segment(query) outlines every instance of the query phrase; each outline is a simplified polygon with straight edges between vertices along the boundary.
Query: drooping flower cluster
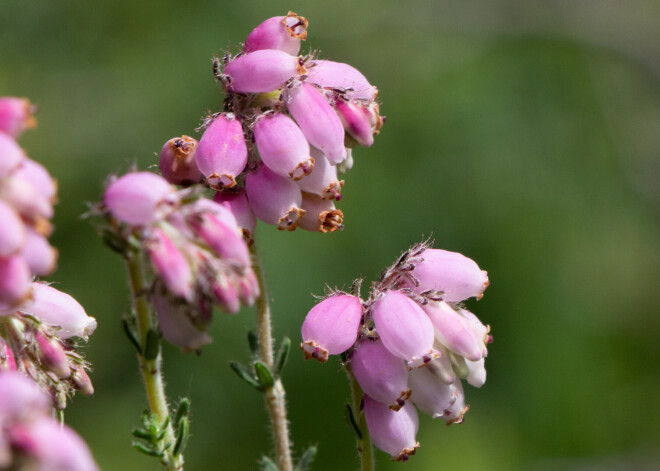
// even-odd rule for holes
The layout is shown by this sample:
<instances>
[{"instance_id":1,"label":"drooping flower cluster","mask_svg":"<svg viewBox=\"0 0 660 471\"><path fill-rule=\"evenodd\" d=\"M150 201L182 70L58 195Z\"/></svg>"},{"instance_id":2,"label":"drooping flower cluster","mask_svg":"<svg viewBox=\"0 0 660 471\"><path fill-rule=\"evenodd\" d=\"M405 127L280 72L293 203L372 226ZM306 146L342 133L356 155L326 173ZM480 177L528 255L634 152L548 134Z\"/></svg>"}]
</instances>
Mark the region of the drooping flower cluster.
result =
<instances>
[{"instance_id":1,"label":"drooping flower cluster","mask_svg":"<svg viewBox=\"0 0 660 471\"><path fill-rule=\"evenodd\" d=\"M382 273L366 301L354 294L335 291L310 310L302 326L302 348L306 358L315 358L323 363L330 355L341 354L364 392L363 410L370 433L376 446L392 455L394 460L407 460L420 445L416 440L418 419L415 407L434 418L440 417L448 424L461 422L469 407L465 403L461 379L476 387L481 387L487 378L484 363L487 352L487 344L491 342L490 328L481 323L475 315L465 309L461 302L472 297L481 298L489 282L486 272L481 270L474 261L458 253L430 248L424 243L415 246L403 254L395 264Z\"/></svg>"},{"instance_id":2,"label":"drooping flower cluster","mask_svg":"<svg viewBox=\"0 0 660 471\"><path fill-rule=\"evenodd\" d=\"M347 171L353 164L351 150L355 145L370 146L383 123L376 100L377 91L358 70L347 64L299 55L301 40L306 40L308 21L290 11L287 16L270 18L258 26L247 36L242 53L215 61L215 72L227 95L223 111L209 116L204 123L205 130L199 142L187 136L171 139L163 148L159 162L162 174L172 184L188 184L203 181L218 192L216 199L238 208L237 219L249 238L253 233L257 218L280 229L292 231L297 227L324 233L343 228L343 214L333 203L340 200L343 181L338 179L338 167Z\"/></svg>"},{"instance_id":3,"label":"drooping flower cluster","mask_svg":"<svg viewBox=\"0 0 660 471\"><path fill-rule=\"evenodd\" d=\"M72 429L59 423L52 415L52 403L48 395L38 388L34 383L18 373L0 370L0 445L0 469L21 469L59 471L97 471L98 469L86 444Z\"/></svg>"},{"instance_id":4,"label":"drooping flower cluster","mask_svg":"<svg viewBox=\"0 0 660 471\"><path fill-rule=\"evenodd\" d=\"M232 212L223 205L205 198L196 198L193 190L178 190L161 177L150 172L133 172L111 181L104 194L103 209L109 221L115 244L127 255L131 245L137 244L146 251L155 275L152 294L161 332L167 340L187 351L195 350L211 341L206 331L211 319L213 304L230 313L237 313L241 303L251 305L259 294L258 284L251 266L250 255L242 233Z\"/></svg>"}]
</instances>

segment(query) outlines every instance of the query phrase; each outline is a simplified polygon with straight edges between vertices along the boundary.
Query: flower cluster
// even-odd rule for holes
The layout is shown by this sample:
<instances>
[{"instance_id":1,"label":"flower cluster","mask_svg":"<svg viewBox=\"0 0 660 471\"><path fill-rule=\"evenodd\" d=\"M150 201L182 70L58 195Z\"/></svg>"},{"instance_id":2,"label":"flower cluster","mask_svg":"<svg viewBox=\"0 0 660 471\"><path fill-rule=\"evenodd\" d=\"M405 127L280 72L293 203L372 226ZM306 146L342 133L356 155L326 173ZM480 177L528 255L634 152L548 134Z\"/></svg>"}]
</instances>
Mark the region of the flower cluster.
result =
<instances>
[{"instance_id":1,"label":"flower cluster","mask_svg":"<svg viewBox=\"0 0 660 471\"><path fill-rule=\"evenodd\" d=\"M73 430L61 424L52 415L52 404L50 398L32 382L23 376L14 372L0 372L0 448L0 469L29 469L55 471L97 471L98 469L86 444Z\"/></svg>"},{"instance_id":2,"label":"flower cluster","mask_svg":"<svg viewBox=\"0 0 660 471\"><path fill-rule=\"evenodd\" d=\"M472 260L458 253L430 248L424 243L415 246L403 254L395 264L383 272L372 288L369 298L365 302L357 295L336 291L311 309L302 326L302 348L306 358L315 358L324 363L329 355L341 354L364 392L363 407L367 425L376 446L392 455L394 460L405 460L416 451L419 444L416 440L418 417L414 406L434 418L441 417L447 424L461 423L468 408L465 403L461 379L476 387L482 386L486 378L484 360L487 354L487 344L491 342L490 328L482 324L476 316L465 309L461 302L470 297L480 298L488 284L487 274Z\"/></svg>"},{"instance_id":3,"label":"flower cluster","mask_svg":"<svg viewBox=\"0 0 660 471\"><path fill-rule=\"evenodd\" d=\"M219 306L224 312L237 313L241 303L251 305L259 294L257 279L252 269L249 251L235 217L226 206L205 198L197 198L193 190L178 190L161 177L150 172L132 172L110 182L104 194L103 210L108 218L114 245L127 255L132 247L138 247L147 253L156 277L151 294L163 337L186 351L195 350L211 341L206 331L211 319L213 305Z\"/></svg>"},{"instance_id":4,"label":"flower cluster","mask_svg":"<svg viewBox=\"0 0 660 471\"><path fill-rule=\"evenodd\" d=\"M162 174L172 184L189 184L203 181L218 192L217 199L240 208L238 219L249 238L253 232L257 218L280 229L292 231L297 227L324 233L343 228L343 214L332 202L340 200L343 181L338 179L338 168L345 170L352 166L351 149L356 146L370 146L383 123L376 100L377 91L358 70L347 64L298 55L301 41L306 38L308 21L290 11L287 16L270 18L255 28L247 37L243 51L233 57L228 55L214 63L216 76L227 94L223 111L209 116L204 123L204 132L199 142L187 136L171 139L163 148L159 162Z\"/></svg>"}]
</instances>

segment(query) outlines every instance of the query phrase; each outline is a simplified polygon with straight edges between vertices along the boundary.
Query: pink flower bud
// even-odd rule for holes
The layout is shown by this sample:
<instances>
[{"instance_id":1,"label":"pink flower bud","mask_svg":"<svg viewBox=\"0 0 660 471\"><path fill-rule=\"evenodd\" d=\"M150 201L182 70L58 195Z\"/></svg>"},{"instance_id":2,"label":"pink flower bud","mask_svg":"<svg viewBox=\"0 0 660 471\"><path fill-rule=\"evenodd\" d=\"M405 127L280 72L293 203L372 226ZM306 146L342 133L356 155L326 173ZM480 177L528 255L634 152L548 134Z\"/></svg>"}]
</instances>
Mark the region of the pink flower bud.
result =
<instances>
[{"instance_id":1,"label":"pink flower bud","mask_svg":"<svg viewBox=\"0 0 660 471\"><path fill-rule=\"evenodd\" d=\"M38 188L34 186L27 180L18 176L14 175L10 178L7 178L0 187L0 197L8 203L25 218L29 220L35 220L40 218L49 219L53 217L53 208L51 203L41 192Z\"/></svg>"},{"instance_id":2,"label":"pink flower bud","mask_svg":"<svg viewBox=\"0 0 660 471\"><path fill-rule=\"evenodd\" d=\"M374 303L372 313L378 334L386 348L395 355L407 361L410 369L424 365L439 355L433 348L434 336L431 322L420 306L403 293L390 290L381 295Z\"/></svg>"},{"instance_id":3,"label":"pink flower bud","mask_svg":"<svg viewBox=\"0 0 660 471\"><path fill-rule=\"evenodd\" d=\"M33 302L20 309L21 312L37 318L48 325L61 327L56 334L62 339L66 339L77 336L85 339L95 331L97 321L92 317L88 316L81 305L71 296L42 283L32 283L33 295Z\"/></svg>"},{"instance_id":4,"label":"pink flower bud","mask_svg":"<svg viewBox=\"0 0 660 471\"><path fill-rule=\"evenodd\" d=\"M48 415L52 410L52 402L49 396L37 386L35 382L18 372L5 371L0 374L0 396L2 399L0 402L0 423L5 423L10 420L21 421L27 421L40 415Z\"/></svg>"},{"instance_id":5,"label":"pink flower bud","mask_svg":"<svg viewBox=\"0 0 660 471\"><path fill-rule=\"evenodd\" d=\"M334 199L338 201L341 199L341 190L344 184L343 180L338 180L337 173L337 166L331 165L323 153L312 146L311 153L315 163L313 171L307 176L298 182L302 191L318 195L325 199Z\"/></svg>"},{"instance_id":6,"label":"pink flower bud","mask_svg":"<svg viewBox=\"0 0 660 471\"><path fill-rule=\"evenodd\" d=\"M340 354L352 346L356 340L362 316L362 304L359 298L345 294L338 294L325 299L311 309L304 320L301 331L303 340L301 346L306 359L315 358L322 362L327 361L328 355Z\"/></svg>"},{"instance_id":7,"label":"pink flower bud","mask_svg":"<svg viewBox=\"0 0 660 471\"><path fill-rule=\"evenodd\" d=\"M481 346L471 329L470 321L463 316L446 303L441 301L439 302L430 301L422 307L430 319L436 330L435 335L439 342L451 351L466 358L471 361L477 361L484 356L483 349L483 342Z\"/></svg>"},{"instance_id":8,"label":"pink flower bud","mask_svg":"<svg viewBox=\"0 0 660 471\"><path fill-rule=\"evenodd\" d=\"M304 69L300 64L297 57L276 49L264 49L242 55L227 64L223 70L227 81L227 89L232 92L243 93L260 93L273 91L281 87L291 78L300 73L304 73Z\"/></svg>"},{"instance_id":9,"label":"pink flower bud","mask_svg":"<svg viewBox=\"0 0 660 471\"><path fill-rule=\"evenodd\" d=\"M71 380L77 390L83 394L89 396L94 394L94 389L91 380L88 375L83 366L78 365L74 369L71 376Z\"/></svg>"},{"instance_id":10,"label":"pink flower bud","mask_svg":"<svg viewBox=\"0 0 660 471\"><path fill-rule=\"evenodd\" d=\"M315 60L307 64L307 81L324 88L344 90L348 98L355 99L365 100L370 102L374 100L377 94L377 89L369 83L362 73L348 64L325 60Z\"/></svg>"},{"instance_id":11,"label":"pink flower bud","mask_svg":"<svg viewBox=\"0 0 660 471\"><path fill-rule=\"evenodd\" d=\"M239 297L242 303L248 306L253 305L256 300L260 295L260 290L257 278L252 269L249 269L243 276L238 279Z\"/></svg>"},{"instance_id":12,"label":"pink flower bud","mask_svg":"<svg viewBox=\"0 0 660 471\"><path fill-rule=\"evenodd\" d=\"M447 409L456 401L455 388L454 384L447 384L432 369L433 368L421 368L410 371L408 379L408 384L412 391L410 399L422 412L434 418L443 417Z\"/></svg>"},{"instance_id":13,"label":"pink flower bud","mask_svg":"<svg viewBox=\"0 0 660 471\"><path fill-rule=\"evenodd\" d=\"M68 359L62 346L57 340L45 336L40 332L35 333L35 340L38 347L38 352L39 358L43 365L53 373L60 378L67 378L71 375L71 371L69 367Z\"/></svg>"},{"instance_id":14,"label":"pink flower bud","mask_svg":"<svg viewBox=\"0 0 660 471\"><path fill-rule=\"evenodd\" d=\"M56 199L57 189L57 184L45 167L39 163L26 157L22 161L14 173L15 176L25 180L29 183L49 202L54 203Z\"/></svg>"},{"instance_id":15,"label":"pink flower bud","mask_svg":"<svg viewBox=\"0 0 660 471\"><path fill-rule=\"evenodd\" d=\"M167 288L173 295L185 299L189 302L193 301L194 295L193 279L191 268L187 259L171 239L167 236L163 230L157 228L152 231L152 238L147 244L147 249L152 265Z\"/></svg>"},{"instance_id":16,"label":"pink flower bud","mask_svg":"<svg viewBox=\"0 0 660 471\"><path fill-rule=\"evenodd\" d=\"M0 337L0 372L7 371L16 371L17 367L16 360L13 352L10 346Z\"/></svg>"},{"instance_id":17,"label":"pink flower bud","mask_svg":"<svg viewBox=\"0 0 660 471\"><path fill-rule=\"evenodd\" d=\"M389 405L390 409L397 411L404 405L406 400L410 397L411 391L408 387L408 369L401 359L391 354L380 341L365 340L360 343L354 351L351 360L351 369L362 390L369 396L378 401Z\"/></svg>"},{"instance_id":18,"label":"pink flower bud","mask_svg":"<svg viewBox=\"0 0 660 471\"><path fill-rule=\"evenodd\" d=\"M19 216L12 207L0 199L0 229L0 256L5 258L15 254L21 250L25 244L27 235L25 227Z\"/></svg>"},{"instance_id":19,"label":"pink flower bud","mask_svg":"<svg viewBox=\"0 0 660 471\"><path fill-rule=\"evenodd\" d=\"M302 208L305 212L300 222L299 226L303 229L314 232L320 232L322 233L333 232L337 230L343 230L343 214L341 210L335 208L334 203L330 200L323 199L317 195L303 192L302 204Z\"/></svg>"},{"instance_id":20,"label":"pink flower bud","mask_svg":"<svg viewBox=\"0 0 660 471\"><path fill-rule=\"evenodd\" d=\"M25 130L36 126L36 120L33 115L36 111L36 107L31 104L29 100L23 98L7 97L0 97L0 131L1 131L17 139Z\"/></svg>"},{"instance_id":21,"label":"pink flower bud","mask_svg":"<svg viewBox=\"0 0 660 471\"><path fill-rule=\"evenodd\" d=\"M197 166L195 155L198 143L196 139L184 135L184 136L173 138L166 142L162 148L159 160L159 167L162 175L169 183L179 185L188 185L200 182L203 177Z\"/></svg>"},{"instance_id":22,"label":"pink flower bud","mask_svg":"<svg viewBox=\"0 0 660 471\"><path fill-rule=\"evenodd\" d=\"M361 146L368 147L373 144L373 140L374 130L371 124L372 118L372 114L366 106L359 104L341 100L336 100L335 109L345 129Z\"/></svg>"},{"instance_id":23,"label":"pink flower bud","mask_svg":"<svg viewBox=\"0 0 660 471\"><path fill-rule=\"evenodd\" d=\"M308 83L303 82L288 90L289 99L287 105L289 111L296 121L309 143L323 152L332 164L337 164L345 160L347 155L344 145L344 129L340 120L332 107L317 88Z\"/></svg>"},{"instance_id":24,"label":"pink flower bud","mask_svg":"<svg viewBox=\"0 0 660 471\"><path fill-rule=\"evenodd\" d=\"M58 255L57 250L50 245L45 237L28 227L26 232L27 236L21 254L27 263L33 275L38 276L46 276L52 274L56 267Z\"/></svg>"},{"instance_id":25,"label":"pink flower bud","mask_svg":"<svg viewBox=\"0 0 660 471\"><path fill-rule=\"evenodd\" d=\"M240 121L231 113L217 115L206 129L199 142L195 156L197 165L211 187L217 190L225 188L230 188L236 185L236 176L242 172L247 162L248 153L243 134L243 129Z\"/></svg>"},{"instance_id":26,"label":"pink flower bud","mask_svg":"<svg viewBox=\"0 0 660 471\"><path fill-rule=\"evenodd\" d=\"M159 326L164 338L174 345L179 347L186 352L196 350L203 346L212 342L212 338L205 332L198 327L193 321L190 314L182 306L174 304L169 301L163 296L156 294L153 299L155 311L158 317Z\"/></svg>"},{"instance_id":27,"label":"pink flower bud","mask_svg":"<svg viewBox=\"0 0 660 471\"><path fill-rule=\"evenodd\" d=\"M416 263L412 274L420 282L420 286L416 288L417 292L433 289L443 292L443 300L449 302L459 302L470 297L475 297L479 299L483 296L483 292L489 283L487 273L481 270L475 262L459 253L438 249L426 249L422 254L423 261Z\"/></svg>"},{"instance_id":28,"label":"pink flower bud","mask_svg":"<svg viewBox=\"0 0 660 471\"><path fill-rule=\"evenodd\" d=\"M125 175L110 183L107 188L104 195L104 202L113 216L123 222L133 225L148 225L163 217L166 209L172 202L175 197L174 190L166 180L155 174L148 172L133 172Z\"/></svg>"},{"instance_id":29,"label":"pink flower bud","mask_svg":"<svg viewBox=\"0 0 660 471\"><path fill-rule=\"evenodd\" d=\"M289 12L287 16L280 16L267 19L254 29L248 36L245 42L244 51L248 53L259 50L272 49L280 50L294 56L298 54L301 41L306 39L308 22L304 17L298 16L294 12Z\"/></svg>"},{"instance_id":30,"label":"pink flower bud","mask_svg":"<svg viewBox=\"0 0 660 471\"><path fill-rule=\"evenodd\" d=\"M378 448L391 455L393 461L407 461L410 456L414 455L420 444L415 440L419 425L417 413L414 406L410 403L406 403L399 411L393 411L388 406L365 395L364 400L364 414L371 437L374 443Z\"/></svg>"},{"instance_id":31,"label":"pink flower bud","mask_svg":"<svg viewBox=\"0 0 660 471\"><path fill-rule=\"evenodd\" d=\"M257 219L250 205L244 190L242 189L236 192L217 192L212 200L228 209L229 209L234 216L238 225L241 229L245 240L249 242L252 241L255 233Z\"/></svg>"},{"instance_id":32,"label":"pink flower bud","mask_svg":"<svg viewBox=\"0 0 660 471\"><path fill-rule=\"evenodd\" d=\"M241 233L235 223L229 224L224 220L209 211L191 215L187 220L190 226L201 239L217 254L222 258L240 267L247 267L251 266L250 255ZM224 212L227 209L215 203L209 201L212 205L219 206Z\"/></svg>"},{"instance_id":33,"label":"pink flower bud","mask_svg":"<svg viewBox=\"0 0 660 471\"><path fill-rule=\"evenodd\" d=\"M31 292L31 278L32 278L28 264L20 255L16 255L6 258L0 258L0 302L12 306L19 305L29 297Z\"/></svg>"},{"instance_id":34,"label":"pink flower bud","mask_svg":"<svg viewBox=\"0 0 660 471\"><path fill-rule=\"evenodd\" d=\"M219 307L225 312L229 314L234 314L238 312L240 308L240 303L239 294L235 285L228 275L222 274L214 281L212 289Z\"/></svg>"},{"instance_id":35,"label":"pink flower bud","mask_svg":"<svg viewBox=\"0 0 660 471\"><path fill-rule=\"evenodd\" d=\"M279 230L294 231L305 212L301 209L302 201L302 194L298 185L290 179L277 175L264 165L260 165L255 171L247 174L245 184L247 196L251 206L256 216L268 224L277 225Z\"/></svg>"},{"instance_id":36,"label":"pink flower bud","mask_svg":"<svg viewBox=\"0 0 660 471\"><path fill-rule=\"evenodd\" d=\"M0 178L7 177L14 169L18 167L25 155L23 151L13 138L6 134L0 131L0 156L3 156L0 159Z\"/></svg>"},{"instance_id":37,"label":"pink flower bud","mask_svg":"<svg viewBox=\"0 0 660 471\"><path fill-rule=\"evenodd\" d=\"M309 145L303 133L292 119L281 113L265 115L256 122L254 129L254 138L261 158L265 165L278 175L298 180L311 173L314 166L314 160L310 155Z\"/></svg>"}]
</instances>

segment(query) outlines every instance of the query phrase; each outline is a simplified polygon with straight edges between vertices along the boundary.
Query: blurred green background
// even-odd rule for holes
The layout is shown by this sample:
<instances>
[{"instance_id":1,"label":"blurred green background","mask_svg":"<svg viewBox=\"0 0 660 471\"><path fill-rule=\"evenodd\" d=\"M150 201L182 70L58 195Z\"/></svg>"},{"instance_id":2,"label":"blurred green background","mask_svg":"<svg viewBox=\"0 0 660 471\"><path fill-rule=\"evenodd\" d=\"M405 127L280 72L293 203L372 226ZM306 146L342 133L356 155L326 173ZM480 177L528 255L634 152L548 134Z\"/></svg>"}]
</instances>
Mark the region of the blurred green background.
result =
<instances>
[{"instance_id":1,"label":"blurred green background","mask_svg":"<svg viewBox=\"0 0 660 471\"><path fill-rule=\"evenodd\" d=\"M0 95L26 96L40 105L39 126L19 141L33 158L46 165L61 185L52 242L61 252L57 287L74 295L100 323L84 352L94 367L95 396L75 398L65 417L87 440L103 470L158 470L158 464L130 449L130 432L146 403L132 350L121 332L120 317L130 307L121 260L102 245L89 221L80 220L86 202L99 200L105 176L137 162L142 169L152 166L163 143L174 135L193 134L206 110L218 111L223 98L211 75L211 56L236 46L262 19L294 10L311 20L305 50L320 49L322 56L355 65L378 87L387 122L372 149L357 149L355 168L346 175L345 197L340 204L347 228L340 234L285 233L261 225L258 234L270 286L276 334L299 341L299 325L325 284L343 286L360 275L371 279L410 245L431 235L437 247L463 252L489 271L491 285L482 301L468 305L493 328L494 340L487 363L489 378L483 389L465 388L471 408L464 424L451 427L421 416L419 453L403 466L377 451L379 469L451 470L660 469L660 311L657 298L660 249L660 3L654 0L603 1L332 1L69 1L1 0L0 13ZM170 397L190 395L194 409L186 469L256 470L259 456L272 450L262 398L232 374L227 361L248 359L245 334L255 323L254 311L246 309L236 316L216 315L211 332L215 340L199 357L165 348L165 366ZM354 443L342 413L349 391L338 363L304 362L296 349L284 374L296 453L312 443L320 445L315 470L356 470Z\"/></svg>"}]
</instances>

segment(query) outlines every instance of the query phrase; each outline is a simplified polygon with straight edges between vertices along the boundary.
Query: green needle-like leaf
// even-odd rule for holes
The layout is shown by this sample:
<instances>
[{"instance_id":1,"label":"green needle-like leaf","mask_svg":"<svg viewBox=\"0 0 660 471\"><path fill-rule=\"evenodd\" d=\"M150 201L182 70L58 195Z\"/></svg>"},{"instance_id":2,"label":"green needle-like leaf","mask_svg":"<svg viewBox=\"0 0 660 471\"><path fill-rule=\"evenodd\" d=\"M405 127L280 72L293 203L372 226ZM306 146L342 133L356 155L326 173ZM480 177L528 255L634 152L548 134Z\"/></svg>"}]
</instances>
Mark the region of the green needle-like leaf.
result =
<instances>
[{"instance_id":1,"label":"green needle-like leaf","mask_svg":"<svg viewBox=\"0 0 660 471\"><path fill-rule=\"evenodd\" d=\"M254 361L254 367L258 380L260 384L263 389L267 389L272 387L274 383L274 379L272 373L264 363L260 361Z\"/></svg>"},{"instance_id":2,"label":"green needle-like leaf","mask_svg":"<svg viewBox=\"0 0 660 471\"><path fill-rule=\"evenodd\" d=\"M261 391L262 387L258 380L254 375L255 374L245 366L240 363L236 362L230 362L230 366L235 373L242 379L252 386Z\"/></svg>"},{"instance_id":3,"label":"green needle-like leaf","mask_svg":"<svg viewBox=\"0 0 660 471\"><path fill-rule=\"evenodd\" d=\"M284 337L277 353L275 364L275 375L280 376L281 372L285 365L288 359L291 347L291 341L289 337Z\"/></svg>"}]
</instances>

